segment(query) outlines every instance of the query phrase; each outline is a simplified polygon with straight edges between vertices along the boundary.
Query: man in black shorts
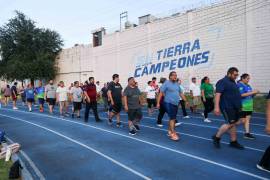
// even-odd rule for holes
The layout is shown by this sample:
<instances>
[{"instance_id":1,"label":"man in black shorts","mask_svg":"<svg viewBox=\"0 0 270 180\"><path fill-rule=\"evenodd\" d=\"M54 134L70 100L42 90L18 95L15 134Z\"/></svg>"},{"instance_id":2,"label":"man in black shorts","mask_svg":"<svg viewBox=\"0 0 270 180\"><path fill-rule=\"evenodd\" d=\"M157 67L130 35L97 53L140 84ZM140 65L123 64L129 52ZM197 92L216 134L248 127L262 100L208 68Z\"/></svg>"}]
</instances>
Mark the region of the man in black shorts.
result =
<instances>
[{"instance_id":1,"label":"man in black shorts","mask_svg":"<svg viewBox=\"0 0 270 180\"><path fill-rule=\"evenodd\" d=\"M214 146L217 148L220 148L220 141L221 137L224 133L229 132L231 137L231 139L230 146L234 148L240 149L244 149L244 147L237 142L237 134L236 125L239 119L240 119L241 103L241 96L239 90L235 81L237 79L238 75L238 69L234 67L232 67L228 69L227 76L217 82L216 87L215 107L215 111L214 111L216 115L220 115L222 113L226 122L220 128L216 134L212 137Z\"/></svg>"},{"instance_id":2,"label":"man in black shorts","mask_svg":"<svg viewBox=\"0 0 270 180\"><path fill-rule=\"evenodd\" d=\"M136 135L136 132L140 130L139 126L138 125L140 121L142 118L141 104L140 97L141 93L137 86L136 87L136 83L133 77L129 77L131 78L128 78L128 85L125 89L123 94L124 100L125 110L128 114L128 118L129 132L130 135Z\"/></svg>"},{"instance_id":3,"label":"man in black shorts","mask_svg":"<svg viewBox=\"0 0 270 180\"><path fill-rule=\"evenodd\" d=\"M108 96L110 103L110 112L108 122L109 125L112 125L112 119L115 115L117 119L117 127L121 127L122 126L120 120L120 112L122 108L122 89L123 89L120 83L119 82L119 75L117 74L112 75L113 81L109 83L108 88Z\"/></svg>"},{"instance_id":4,"label":"man in black shorts","mask_svg":"<svg viewBox=\"0 0 270 180\"><path fill-rule=\"evenodd\" d=\"M46 101L47 103L48 101L49 111L51 115L53 113L53 109L55 105L56 101L56 92L57 86L55 85L54 84L53 80L50 80L48 85L45 88L45 93L44 98Z\"/></svg>"}]
</instances>

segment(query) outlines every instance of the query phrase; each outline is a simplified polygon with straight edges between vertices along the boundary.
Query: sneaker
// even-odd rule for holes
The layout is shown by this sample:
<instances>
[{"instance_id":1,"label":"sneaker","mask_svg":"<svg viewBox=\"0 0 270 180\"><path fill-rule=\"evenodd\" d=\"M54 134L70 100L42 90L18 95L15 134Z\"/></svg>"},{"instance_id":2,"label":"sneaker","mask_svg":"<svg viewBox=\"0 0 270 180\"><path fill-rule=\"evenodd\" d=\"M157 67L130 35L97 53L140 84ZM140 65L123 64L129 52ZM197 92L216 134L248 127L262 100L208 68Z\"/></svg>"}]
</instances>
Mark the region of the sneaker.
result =
<instances>
[{"instance_id":1,"label":"sneaker","mask_svg":"<svg viewBox=\"0 0 270 180\"><path fill-rule=\"evenodd\" d=\"M168 131L167 136L169 136L170 137L172 133L171 131Z\"/></svg>"},{"instance_id":2,"label":"sneaker","mask_svg":"<svg viewBox=\"0 0 270 180\"><path fill-rule=\"evenodd\" d=\"M255 138L252 134L248 133L245 133L244 136L245 139L249 139L254 140Z\"/></svg>"},{"instance_id":3,"label":"sneaker","mask_svg":"<svg viewBox=\"0 0 270 180\"><path fill-rule=\"evenodd\" d=\"M213 122L207 118L205 120L204 118L204 122L209 123Z\"/></svg>"},{"instance_id":4,"label":"sneaker","mask_svg":"<svg viewBox=\"0 0 270 180\"><path fill-rule=\"evenodd\" d=\"M108 119L108 125L110 125L111 126L113 122L112 121L111 119Z\"/></svg>"},{"instance_id":5,"label":"sneaker","mask_svg":"<svg viewBox=\"0 0 270 180\"><path fill-rule=\"evenodd\" d=\"M179 137L176 132L172 132L174 133L171 133L169 137L170 137L170 139L174 141L178 141L179 139Z\"/></svg>"},{"instance_id":6,"label":"sneaker","mask_svg":"<svg viewBox=\"0 0 270 180\"><path fill-rule=\"evenodd\" d=\"M270 169L258 164L255 166L259 169L267 172L270 173Z\"/></svg>"},{"instance_id":7,"label":"sneaker","mask_svg":"<svg viewBox=\"0 0 270 180\"><path fill-rule=\"evenodd\" d=\"M64 115L65 117L69 117L69 114L65 113Z\"/></svg>"},{"instance_id":8,"label":"sneaker","mask_svg":"<svg viewBox=\"0 0 270 180\"><path fill-rule=\"evenodd\" d=\"M244 146L243 146L236 141L232 142L230 142L230 147L231 147L242 150L244 149Z\"/></svg>"},{"instance_id":9,"label":"sneaker","mask_svg":"<svg viewBox=\"0 0 270 180\"><path fill-rule=\"evenodd\" d=\"M138 125L134 125L134 126L136 130L136 131L140 131L140 127Z\"/></svg>"},{"instance_id":10,"label":"sneaker","mask_svg":"<svg viewBox=\"0 0 270 180\"><path fill-rule=\"evenodd\" d=\"M157 124L158 127L163 127L163 124Z\"/></svg>"},{"instance_id":11,"label":"sneaker","mask_svg":"<svg viewBox=\"0 0 270 180\"><path fill-rule=\"evenodd\" d=\"M176 122L178 123L175 123L176 128L177 127L181 125L183 123L179 122Z\"/></svg>"},{"instance_id":12,"label":"sneaker","mask_svg":"<svg viewBox=\"0 0 270 180\"><path fill-rule=\"evenodd\" d=\"M129 131L129 134L133 136L136 135L136 131L133 129Z\"/></svg>"},{"instance_id":13,"label":"sneaker","mask_svg":"<svg viewBox=\"0 0 270 180\"><path fill-rule=\"evenodd\" d=\"M18 110L18 108L17 107L13 107L13 110Z\"/></svg>"},{"instance_id":14,"label":"sneaker","mask_svg":"<svg viewBox=\"0 0 270 180\"><path fill-rule=\"evenodd\" d=\"M204 118L204 113L202 113L201 114Z\"/></svg>"},{"instance_id":15,"label":"sneaker","mask_svg":"<svg viewBox=\"0 0 270 180\"><path fill-rule=\"evenodd\" d=\"M74 114L72 113L71 117L74 118Z\"/></svg>"},{"instance_id":16,"label":"sneaker","mask_svg":"<svg viewBox=\"0 0 270 180\"><path fill-rule=\"evenodd\" d=\"M122 123L121 122L117 122L116 126L119 128L123 127Z\"/></svg>"},{"instance_id":17,"label":"sneaker","mask_svg":"<svg viewBox=\"0 0 270 180\"><path fill-rule=\"evenodd\" d=\"M216 135L213 135L212 137L214 146L219 149L220 147L220 138L217 138Z\"/></svg>"},{"instance_id":18,"label":"sneaker","mask_svg":"<svg viewBox=\"0 0 270 180\"><path fill-rule=\"evenodd\" d=\"M64 118L65 116L64 115L60 115L60 118Z\"/></svg>"},{"instance_id":19,"label":"sneaker","mask_svg":"<svg viewBox=\"0 0 270 180\"><path fill-rule=\"evenodd\" d=\"M187 116L182 117L185 119L189 119L191 117L187 115Z\"/></svg>"}]
</instances>

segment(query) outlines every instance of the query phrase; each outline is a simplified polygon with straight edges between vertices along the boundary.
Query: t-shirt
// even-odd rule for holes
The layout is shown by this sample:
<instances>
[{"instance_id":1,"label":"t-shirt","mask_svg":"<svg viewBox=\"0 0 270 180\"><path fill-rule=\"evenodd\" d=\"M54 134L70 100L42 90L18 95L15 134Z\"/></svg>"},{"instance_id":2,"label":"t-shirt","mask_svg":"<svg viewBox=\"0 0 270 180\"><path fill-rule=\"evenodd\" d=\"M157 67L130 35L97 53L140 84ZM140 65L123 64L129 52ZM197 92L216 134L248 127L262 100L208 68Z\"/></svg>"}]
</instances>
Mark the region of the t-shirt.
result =
<instances>
[{"instance_id":1,"label":"t-shirt","mask_svg":"<svg viewBox=\"0 0 270 180\"><path fill-rule=\"evenodd\" d=\"M72 87L70 91L70 93L71 93L73 98L73 102L82 102L82 92L83 92L81 88L80 87L76 88L78 87Z\"/></svg>"},{"instance_id":2,"label":"t-shirt","mask_svg":"<svg viewBox=\"0 0 270 180\"><path fill-rule=\"evenodd\" d=\"M98 93L100 93L101 89L100 85L96 85L97 94Z\"/></svg>"},{"instance_id":3,"label":"t-shirt","mask_svg":"<svg viewBox=\"0 0 270 180\"><path fill-rule=\"evenodd\" d=\"M200 86L195 84L196 83L191 83L189 88L190 90L191 92L192 90L193 96L200 96L201 95Z\"/></svg>"},{"instance_id":4,"label":"t-shirt","mask_svg":"<svg viewBox=\"0 0 270 180\"><path fill-rule=\"evenodd\" d=\"M129 110L130 109L137 109L141 107L139 99L141 93L139 89L138 88L138 87L133 88L129 86L127 86L124 91L123 94L125 96L127 96L127 101Z\"/></svg>"},{"instance_id":5,"label":"t-shirt","mask_svg":"<svg viewBox=\"0 0 270 180\"><path fill-rule=\"evenodd\" d=\"M251 94L250 96L242 97L241 101L242 105L242 111L253 111L253 97ZM243 82L239 82L237 85L239 89L241 95L247 93L252 92L252 89L250 85L242 83Z\"/></svg>"},{"instance_id":6,"label":"t-shirt","mask_svg":"<svg viewBox=\"0 0 270 180\"><path fill-rule=\"evenodd\" d=\"M54 85L52 85L48 84L45 88L45 90L47 98L56 98L56 91L57 87Z\"/></svg>"},{"instance_id":7,"label":"t-shirt","mask_svg":"<svg viewBox=\"0 0 270 180\"><path fill-rule=\"evenodd\" d=\"M9 88L5 88L4 92L4 96L11 96L11 89Z\"/></svg>"},{"instance_id":8,"label":"t-shirt","mask_svg":"<svg viewBox=\"0 0 270 180\"><path fill-rule=\"evenodd\" d=\"M212 84L207 83L203 83L201 86L201 90L204 90L205 98L213 98L214 96L214 89Z\"/></svg>"},{"instance_id":9,"label":"t-shirt","mask_svg":"<svg viewBox=\"0 0 270 180\"><path fill-rule=\"evenodd\" d=\"M107 91L108 93L108 88L103 87L101 90L102 94L102 97L107 98L108 98Z\"/></svg>"},{"instance_id":10,"label":"t-shirt","mask_svg":"<svg viewBox=\"0 0 270 180\"><path fill-rule=\"evenodd\" d=\"M94 84L89 84L84 87L84 91L87 92L88 97L89 95L90 101L94 102L97 101L97 94L96 85Z\"/></svg>"},{"instance_id":11,"label":"t-shirt","mask_svg":"<svg viewBox=\"0 0 270 180\"><path fill-rule=\"evenodd\" d=\"M45 94L44 95L45 91L45 88L43 87L38 87L35 89L36 95L37 93L37 98L39 98L43 99Z\"/></svg>"},{"instance_id":12,"label":"t-shirt","mask_svg":"<svg viewBox=\"0 0 270 180\"><path fill-rule=\"evenodd\" d=\"M58 97L59 99L57 100L62 101L67 101L68 99L68 93L69 91L67 87L60 87L60 86L56 89L56 93L58 93Z\"/></svg>"},{"instance_id":13,"label":"t-shirt","mask_svg":"<svg viewBox=\"0 0 270 180\"><path fill-rule=\"evenodd\" d=\"M26 96L26 98L29 99L34 99L34 89L32 88L28 88L25 90Z\"/></svg>"},{"instance_id":14,"label":"t-shirt","mask_svg":"<svg viewBox=\"0 0 270 180\"><path fill-rule=\"evenodd\" d=\"M112 91L111 92L114 103L120 103L118 104L122 103L122 89L123 89L120 83L116 83L112 81L113 82L110 82L108 86L108 90Z\"/></svg>"},{"instance_id":15,"label":"t-shirt","mask_svg":"<svg viewBox=\"0 0 270 180\"><path fill-rule=\"evenodd\" d=\"M229 77L225 76L225 77L217 82L216 87L216 91L217 93L221 93L220 104L220 108L223 109L240 109L241 107L241 96L237 85L235 81L231 80L230 79Z\"/></svg>"},{"instance_id":16,"label":"t-shirt","mask_svg":"<svg viewBox=\"0 0 270 180\"><path fill-rule=\"evenodd\" d=\"M19 94L17 92L17 88L14 84L11 88L12 96L15 94L15 95Z\"/></svg>"},{"instance_id":17,"label":"t-shirt","mask_svg":"<svg viewBox=\"0 0 270 180\"><path fill-rule=\"evenodd\" d=\"M145 90L145 93L147 93L147 98L150 99L155 99L156 97L156 89L152 86L147 86Z\"/></svg>"},{"instance_id":18,"label":"t-shirt","mask_svg":"<svg viewBox=\"0 0 270 180\"><path fill-rule=\"evenodd\" d=\"M169 103L174 105L178 105L179 104L180 96L179 94L182 92L179 86L178 82L173 82L169 80L168 80L160 87L160 91L165 94L164 101L164 102Z\"/></svg>"}]
</instances>

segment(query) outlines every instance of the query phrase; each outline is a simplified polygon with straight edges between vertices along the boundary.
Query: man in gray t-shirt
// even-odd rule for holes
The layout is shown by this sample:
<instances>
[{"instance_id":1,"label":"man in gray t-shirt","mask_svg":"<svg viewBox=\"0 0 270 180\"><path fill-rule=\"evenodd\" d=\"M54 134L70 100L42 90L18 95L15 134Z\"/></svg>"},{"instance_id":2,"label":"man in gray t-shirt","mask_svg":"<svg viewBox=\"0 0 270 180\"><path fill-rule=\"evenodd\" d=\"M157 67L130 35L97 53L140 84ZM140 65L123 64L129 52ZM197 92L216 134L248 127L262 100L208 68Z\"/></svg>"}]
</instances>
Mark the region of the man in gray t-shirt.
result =
<instances>
[{"instance_id":1,"label":"man in gray t-shirt","mask_svg":"<svg viewBox=\"0 0 270 180\"><path fill-rule=\"evenodd\" d=\"M141 93L137 86L136 85L135 79L132 77L131 76L128 80L128 85L125 89L123 94L124 98L125 111L128 113L128 117L129 133L131 135L135 135L137 130L138 132L140 129L138 125L138 124L142 117L141 104L140 97Z\"/></svg>"},{"instance_id":2,"label":"man in gray t-shirt","mask_svg":"<svg viewBox=\"0 0 270 180\"><path fill-rule=\"evenodd\" d=\"M50 80L48 85L45 88L45 96L44 96L46 101L47 101L49 106L49 110L52 115L53 112L53 108L55 104L56 100L56 91L57 87L53 84L53 80Z\"/></svg>"}]
</instances>

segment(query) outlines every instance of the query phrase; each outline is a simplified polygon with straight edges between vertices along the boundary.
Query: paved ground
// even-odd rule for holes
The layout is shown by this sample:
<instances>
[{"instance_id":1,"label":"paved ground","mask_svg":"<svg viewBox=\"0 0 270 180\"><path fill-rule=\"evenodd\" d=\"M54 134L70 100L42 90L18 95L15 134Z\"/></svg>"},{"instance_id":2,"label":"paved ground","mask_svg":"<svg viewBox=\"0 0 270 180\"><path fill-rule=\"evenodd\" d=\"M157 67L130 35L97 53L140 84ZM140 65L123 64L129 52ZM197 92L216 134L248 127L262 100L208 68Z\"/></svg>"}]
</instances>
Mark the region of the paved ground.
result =
<instances>
[{"instance_id":1,"label":"paved ground","mask_svg":"<svg viewBox=\"0 0 270 180\"><path fill-rule=\"evenodd\" d=\"M10 105L0 109L0 128L5 130L9 138L22 145L22 149L34 163L40 173L34 175L37 179L41 176L47 179L139 179L226 179L265 179L270 178L269 174L256 169L256 164L261 157L263 152L270 143L270 137L264 133L265 117L261 114L256 114L253 116L251 128L256 136L257 140L249 140L243 139L243 128L239 126L238 131L239 141L246 146L246 150L239 150L233 149L228 146L229 138L226 134L223 139L222 148L218 150L214 148L211 141L211 137L216 131L223 121L222 117L210 116L213 121L212 123L204 123L200 115L193 116L191 119L182 119L180 110L178 119L183 122L177 129L181 136L180 142L174 142L168 139L166 135L167 123L167 117L164 118L164 128L157 127L155 123L157 114L149 117L144 108L144 117L141 123L141 131L135 136L128 135L127 120L127 116L125 112L121 112L121 120L125 123L123 128L116 128L115 123L112 127L107 125L106 116L105 112L100 112L103 122L99 123L95 123L92 113L89 123L84 123L82 119L60 118L58 114L52 116L48 114L46 109L45 113L39 113L36 107L33 112L27 112L26 107L19 106L19 110L13 111Z\"/></svg>"}]
</instances>

